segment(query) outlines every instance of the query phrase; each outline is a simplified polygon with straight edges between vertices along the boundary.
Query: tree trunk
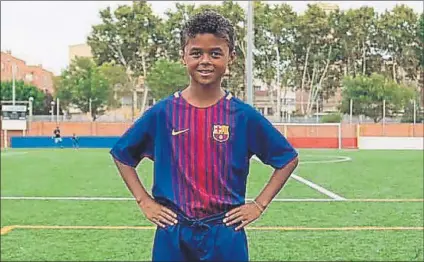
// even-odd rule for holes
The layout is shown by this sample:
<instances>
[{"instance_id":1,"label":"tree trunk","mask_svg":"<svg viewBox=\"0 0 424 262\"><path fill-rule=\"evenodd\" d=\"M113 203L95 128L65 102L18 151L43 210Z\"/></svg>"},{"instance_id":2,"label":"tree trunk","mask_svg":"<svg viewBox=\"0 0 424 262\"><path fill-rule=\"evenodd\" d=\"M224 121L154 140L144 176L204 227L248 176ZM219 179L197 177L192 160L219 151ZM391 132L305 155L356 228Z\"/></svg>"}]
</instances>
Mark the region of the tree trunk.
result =
<instances>
[{"instance_id":1,"label":"tree trunk","mask_svg":"<svg viewBox=\"0 0 424 262\"><path fill-rule=\"evenodd\" d=\"M286 95L287 97L287 90L288 88L286 84L288 83L286 83L284 88L284 92L282 96L281 98L281 89L280 90L280 102L282 97L282 99L284 102L284 108L288 109L286 108L288 108L287 104L288 106ZM285 110L286 113L288 113L288 110ZM280 110L282 106L281 105L280 103ZM280 115L280 119L281 121L281 117ZM281 112L281 110L279 111ZM279 114L281 115L281 113Z\"/></svg>"},{"instance_id":2,"label":"tree trunk","mask_svg":"<svg viewBox=\"0 0 424 262\"><path fill-rule=\"evenodd\" d=\"M277 86L277 112L276 110L278 122L281 122L281 87L279 86Z\"/></svg>"},{"instance_id":3,"label":"tree trunk","mask_svg":"<svg viewBox=\"0 0 424 262\"><path fill-rule=\"evenodd\" d=\"M363 56L363 64L362 62L363 68L363 75L365 75L366 71L366 52L365 41L362 42Z\"/></svg>"},{"instance_id":4,"label":"tree trunk","mask_svg":"<svg viewBox=\"0 0 424 262\"><path fill-rule=\"evenodd\" d=\"M347 60L347 64L345 72L345 76L347 76L349 74L350 76L349 66L350 68L350 58L348 55Z\"/></svg>"},{"instance_id":5,"label":"tree trunk","mask_svg":"<svg viewBox=\"0 0 424 262\"><path fill-rule=\"evenodd\" d=\"M332 47L331 45L328 52L326 64L322 75L319 81L318 86L320 88L322 87L322 83L325 77L328 70L329 65L330 61L330 57L332 52ZM314 102L317 98L318 92L319 90L317 89L314 95L313 100Z\"/></svg>"},{"instance_id":6,"label":"tree trunk","mask_svg":"<svg viewBox=\"0 0 424 262\"><path fill-rule=\"evenodd\" d=\"M393 75L393 79L397 84L396 73L396 61L394 57L393 58L392 71Z\"/></svg>"},{"instance_id":7,"label":"tree trunk","mask_svg":"<svg viewBox=\"0 0 424 262\"><path fill-rule=\"evenodd\" d=\"M303 102L304 86L306 74L308 62L309 54L311 46L310 44L307 49L305 61L303 73L301 85L301 96L300 94L301 111L302 115L306 114L305 113L304 103Z\"/></svg>"},{"instance_id":8,"label":"tree trunk","mask_svg":"<svg viewBox=\"0 0 424 262\"><path fill-rule=\"evenodd\" d=\"M276 107L274 97L274 89L273 87L272 89L270 84L267 84L268 96L269 99L273 110L273 113L276 112Z\"/></svg>"},{"instance_id":9,"label":"tree trunk","mask_svg":"<svg viewBox=\"0 0 424 262\"><path fill-rule=\"evenodd\" d=\"M357 75L356 59L356 58L355 56L353 64L354 73L354 77L358 76Z\"/></svg>"},{"instance_id":10,"label":"tree trunk","mask_svg":"<svg viewBox=\"0 0 424 262\"><path fill-rule=\"evenodd\" d=\"M313 100L312 100L314 92L315 92L316 86L314 89L314 83L316 75L317 70L316 63L315 61L313 69L312 78L310 84L309 97L308 95L307 109L306 114L309 116L311 114L312 108Z\"/></svg>"},{"instance_id":11,"label":"tree trunk","mask_svg":"<svg viewBox=\"0 0 424 262\"><path fill-rule=\"evenodd\" d=\"M148 87L146 83L147 71L145 57L146 53L145 55L144 49L142 49L142 62L144 82L144 86L143 99L140 112L142 114L144 113L147 101L148 93Z\"/></svg>"}]
</instances>

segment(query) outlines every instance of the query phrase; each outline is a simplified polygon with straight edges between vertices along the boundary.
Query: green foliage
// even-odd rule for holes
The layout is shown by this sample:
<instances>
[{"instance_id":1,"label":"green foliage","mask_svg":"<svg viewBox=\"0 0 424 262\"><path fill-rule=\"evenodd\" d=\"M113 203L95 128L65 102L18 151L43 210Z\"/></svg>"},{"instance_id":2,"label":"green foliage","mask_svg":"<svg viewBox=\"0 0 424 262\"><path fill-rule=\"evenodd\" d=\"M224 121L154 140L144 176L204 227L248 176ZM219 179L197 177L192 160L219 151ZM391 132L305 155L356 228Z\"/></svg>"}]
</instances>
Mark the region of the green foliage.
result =
<instances>
[{"instance_id":1,"label":"green foliage","mask_svg":"<svg viewBox=\"0 0 424 262\"><path fill-rule=\"evenodd\" d=\"M188 86L189 82L189 78L187 75L185 67L179 62L170 61L168 60L162 59L157 61L154 65L152 69L149 73L146 80L147 84L151 90L153 97L158 100L166 97L170 95L179 90L181 90Z\"/></svg>"},{"instance_id":2,"label":"green foliage","mask_svg":"<svg viewBox=\"0 0 424 262\"><path fill-rule=\"evenodd\" d=\"M110 6L100 12L101 23L92 27L92 31L88 37L87 41L91 48L96 62L100 65L106 62L112 62L123 66L136 76L143 74L144 70L154 63L158 46L164 41L158 30L161 23L160 19L154 14L150 5L145 1L133 1L131 5L121 5L112 13ZM145 60L146 68L143 68L143 59Z\"/></svg>"},{"instance_id":3,"label":"green foliage","mask_svg":"<svg viewBox=\"0 0 424 262\"><path fill-rule=\"evenodd\" d=\"M58 84L57 93L57 97L61 99L61 102L64 108L72 104L77 106L81 111L85 113L89 112L93 119L94 120L103 113L105 108L108 104L112 90L112 87L108 81L106 75L104 75L105 67L101 68L97 67L95 63L90 58L76 58L67 69L62 72L61 78ZM91 101L91 113L90 110L90 99Z\"/></svg>"},{"instance_id":4,"label":"green foliage","mask_svg":"<svg viewBox=\"0 0 424 262\"><path fill-rule=\"evenodd\" d=\"M372 74L370 77L362 75L355 77L346 77L343 81L343 99L341 109L342 113L349 113L350 109L350 100L353 99L353 115L363 115L372 118L377 123L383 118L383 100L385 100L386 111L386 115L394 114L398 112L413 98L415 93L412 89L398 84L392 80L378 74Z\"/></svg>"},{"instance_id":5,"label":"green foliage","mask_svg":"<svg viewBox=\"0 0 424 262\"><path fill-rule=\"evenodd\" d=\"M52 100L51 95L45 93L35 86L26 84L22 81L15 81L15 92L16 98L15 96L16 101L29 101L29 98L32 97L34 98L33 103L33 114L49 114L50 107L50 103ZM7 100L12 101L12 87L13 85L12 81L8 81L4 82L2 80L1 85L1 100Z\"/></svg>"},{"instance_id":6,"label":"green foliage","mask_svg":"<svg viewBox=\"0 0 424 262\"><path fill-rule=\"evenodd\" d=\"M255 42L254 57L255 77L271 88L276 87L277 73L279 68L280 88L291 87L309 93L309 101L303 100L302 111L310 112L317 99L328 99L341 87L342 79L347 76L369 75L377 73L403 84L410 82L417 83L419 65L424 63L423 45L424 33L424 19L422 13L419 17L411 7L400 5L379 15L372 7L363 7L344 11L338 10L327 13L316 4L310 4L303 14L297 14L289 4L273 4L257 1L254 4ZM152 13L151 7L146 1L134 1L130 4L125 4L112 11L109 7L100 11L101 24L94 25L88 40L97 64L110 63L121 65L127 76L127 83L122 85L122 94L135 86L138 76L146 76L159 58L177 62L180 58L180 34L183 24L194 14L207 9L212 9L224 15L233 23L237 35L236 48L237 59L229 68L230 76L223 81L223 87L231 91L237 96L243 98L246 84L245 74L246 42L246 13L236 1L225 1L220 5L205 4L196 6L192 3L175 3L175 9L168 9L163 20ZM280 57L278 65L276 47Z\"/></svg>"},{"instance_id":7,"label":"green foliage","mask_svg":"<svg viewBox=\"0 0 424 262\"><path fill-rule=\"evenodd\" d=\"M423 12L420 16L420 18L418 21L417 30L418 44L416 50L417 57L418 57L420 62L421 70L424 70L424 14Z\"/></svg>"},{"instance_id":8,"label":"green foliage","mask_svg":"<svg viewBox=\"0 0 424 262\"><path fill-rule=\"evenodd\" d=\"M378 45L382 51L387 53L391 58L391 60L397 63L398 68L392 71L392 78L396 81L404 81L406 77L413 79L416 79L419 71L417 71L419 60L414 49L416 45L419 45L416 35L417 31L418 17L416 13L414 13L413 9L404 5L397 5L391 11L387 11L380 16L379 21L379 32L380 40ZM402 70L399 70L399 66Z\"/></svg>"},{"instance_id":9,"label":"green foliage","mask_svg":"<svg viewBox=\"0 0 424 262\"><path fill-rule=\"evenodd\" d=\"M322 116L320 120L321 123L339 123L341 122L343 117L342 114L336 113L332 114L330 114Z\"/></svg>"},{"instance_id":10,"label":"green foliage","mask_svg":"<svg viewBox=\"0 0 424 262\"><path fill-rule=\"evenodd\" d=\"M111 90L109 93L108 102L107 101L108 106L113 107L118 107L119 105L117 98L121 98L122 96L131 94L131 83L126 75L125 68L121 65L107 62L102 64L99 68L99 70L104 77L107 81Z\"/></svg>"}]
</instances>

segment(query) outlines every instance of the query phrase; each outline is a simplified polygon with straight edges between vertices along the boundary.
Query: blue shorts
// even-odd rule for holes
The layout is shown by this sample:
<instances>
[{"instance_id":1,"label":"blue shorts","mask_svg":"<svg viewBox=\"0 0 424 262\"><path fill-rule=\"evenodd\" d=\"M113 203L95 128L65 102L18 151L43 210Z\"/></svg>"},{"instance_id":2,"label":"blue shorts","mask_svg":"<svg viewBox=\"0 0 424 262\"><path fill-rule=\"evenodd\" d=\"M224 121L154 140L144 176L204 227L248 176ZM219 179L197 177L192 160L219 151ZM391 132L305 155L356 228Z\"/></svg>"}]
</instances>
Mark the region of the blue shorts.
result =
<instances>
[{"instance_id":1,"label":"blue shorts","mask_svg":"<svg viewBox=\"0 0 424 262\"><path fill-rule=\"evenodd\" d=\"M192 219L187 217L177 210L171 208L178 216L178 224L171 226L168 225L164 228L158 227L155 234L152 256L153 261L213 261L248 261L248 247L246 234L243 228L235 232L236 225L226 226L222 221L224 217L225 213L218 214L200 219Z\"/></svg>"}]
</instances>

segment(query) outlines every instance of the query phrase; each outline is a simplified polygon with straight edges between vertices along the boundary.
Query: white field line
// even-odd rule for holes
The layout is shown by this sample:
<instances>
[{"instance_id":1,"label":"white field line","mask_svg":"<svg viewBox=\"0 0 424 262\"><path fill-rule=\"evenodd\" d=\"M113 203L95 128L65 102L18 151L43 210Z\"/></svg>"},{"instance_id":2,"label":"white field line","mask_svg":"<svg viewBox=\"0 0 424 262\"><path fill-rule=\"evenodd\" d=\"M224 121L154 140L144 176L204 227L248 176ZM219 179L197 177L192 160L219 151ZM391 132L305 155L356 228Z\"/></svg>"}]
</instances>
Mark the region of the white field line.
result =
<instances>
[{"instance_id":1,"label":"white field line","mask_svg":"<svg viewBox=\"0 0 424 262\"><path fill-rule=\"evenodd\" d=\"M27 152L9 152L5 151L7 152L2 151L0 154L1 154L1 157L11 156L18 155L27 154Z\"/></svg>"},{"instance_id":2,"label":"white field line","mask_svg":"<svg viewBox=\"0 0 424 262\"><path fill-rule=\"evenodd\" d=\"M335 200L346 200L346 198L344 198L322 187L312 182L294 174L292 174L291 177L296 180L318 191L319 192L328 196Z\"/></svg>"},{"instance_id":3,"label":"white field line","mask_svg":"<svg viewBox=\"0 0 424 262\"><path fill-rule=\"evenodd\" d=\"M0 200L47 200L47 201L51 200L74 201L134 201L134 198L128 197L77 197L79 196L71 197L47 197L25 196L2 196ZM324 199L304 198L302 199L274 199L273 202L323 202L336 201L336 199ZM246 201L250 201L254 199L247 198Z\"/></svg>"},{"instance_id":4,"label":"white field line","mask_svg":"<svg viewBox=\"0 0 424 262\"><path fill-rule=\"evenodd\" d=\"M247 226L246 229L249 230L272 231L387 231L391 230L393 231L420 230L424 230L424 227L392 227L370 226L362 226L340 227L313 227L293 226L289 227L267 226L261 226L257 227L253 226ZM157 228L156 226L86 226L44 225L11 225L9 226L5 226L1 228L1 235L5 235L16 229L57 230L125 230L153 230Z\"/></svg>"},{"instance_id":5,"label":"white field line","mask_svg":"<svg viewBox=\"0 0 424 262\"><path fill-rule=\"evenodd\" d=\"M128 197L51 197L19 196L2 196L0 199L3 200L30 200L53 201L134 201L134 198ZM323 198L325 199L317 198L303 198L291 199L293 198L279 199L272 199L272 202L424 202L424 199L333 199ZM251 198L246 198L246 201L251 201Z\"/></svg>"},{"instance_id":6,"label":"white field line","mask_svg":"<svg viewBox=\"0 0 424 262\"><path fill-rule=\"evenodd\" d=\"M44 200L51 201L49 200L72 201L133 201L133 198L129 197L83 197L79 196L61 197L55 197L57 196L49 197L25 196L1 196L0 200ZM310 198L288 199L274 199L273 202L324 202L341 201L345 201L346 199L311 182L294 174L290 176L297 180L332 198L330 199ZM301 164L316 163L333 163L350 161L352 158L341 156L326 156L328 157L332 157L333 159L318 161L304 161L300 162ZM260 161L255 155L253 158L258 161ZM248 202L254 199L246 199Z\"/></svg>"},{"instance_id":7,"label":"white field line","mask_svg":"<svg viewBox=\"0 0 424 262\"><path fill-rule=\"evenodd\" d=\"M345 198L334 193L316 184L297 175L293 174L292 173L291 177L296 180L304 184L333 199L338 200L346 200ZM313 161L313 163L333 163L350 161L352 159L348 157L340 157L336 156L337 159L333 159L320 161ZM255 156L251 157L255 160L260 162L259 158ZM306 160L303 164L312 163L312 161L307 162ZM302 163L301 160L300 163Z\"/></svg>"},{"instance_id":8,"label":"white field line","mask_svg":"<svg viewBox=\"0 0 424 262\"><path fill-rule=\"evenodd\" d=\"M325 156L330 158L332 159L324 160L306 161L299 161L299 164L318 164L329 163L333 163L348 162L352 160L350 157L342 156ZM305 154L304 156L306 156Z\"/></svg>"},{"instance_id":9,"label":"white field line","mask_svg":"<svg viewBox=\"0 0 424 262\"><path fill-rule=\"evenodd\" d=\"M1 200L55 200L94 201L131 201L134 199L130 197L79 197L81 196L73 197L47 197L25 196L1 196ZM322 202L341 201L345 201L346 199L330 191L299 176L292 174L292 178L297 180L300 182L305 184L327 196L331 197L331 199L316 199L312 198L296 199L275 199L272 201L279 202ZM335 163L342 162L351 161L351 158L343 156L327 156L333 158L328 160L312 161L301 161L300 164L327 163ZM28 153L26 152L11 152L8 154L17 153ZM253 159L260 161L255 155ZM253 199L245 199L249 201Z\"/></svg>"}]
</instances>

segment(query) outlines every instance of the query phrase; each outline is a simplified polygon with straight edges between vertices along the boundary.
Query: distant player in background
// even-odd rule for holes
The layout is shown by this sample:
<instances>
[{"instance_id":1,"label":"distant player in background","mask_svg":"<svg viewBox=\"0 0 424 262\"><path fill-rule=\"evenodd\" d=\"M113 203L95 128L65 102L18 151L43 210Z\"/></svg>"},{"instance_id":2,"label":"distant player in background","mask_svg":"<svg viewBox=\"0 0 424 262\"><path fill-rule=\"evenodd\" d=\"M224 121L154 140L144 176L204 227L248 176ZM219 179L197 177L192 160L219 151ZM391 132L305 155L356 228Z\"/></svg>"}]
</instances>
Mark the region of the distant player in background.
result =
<instances>
[{"instance_id":1,"label":"distant player in background","mask_svg":"<svg viewBox=\"0 0 424 262\"><path fill-rule=\"evenodd\" d=\"M55 144L60 146L60 148L63 148L62 142L61 133L59 126L57 126L53 133L54 134L53 137Z\"/></svg>"},{"instance_id":2,"label":"distant player in background","mask_svg":"<svg viewBox=\"0 0 424 262\"><path fill-rule=\"evenodd\" d=\"M71 139L72 139L72 144L74 149L79 149L79 139L74 132L73 135Z\"/></svg>"}]
</instances>

